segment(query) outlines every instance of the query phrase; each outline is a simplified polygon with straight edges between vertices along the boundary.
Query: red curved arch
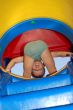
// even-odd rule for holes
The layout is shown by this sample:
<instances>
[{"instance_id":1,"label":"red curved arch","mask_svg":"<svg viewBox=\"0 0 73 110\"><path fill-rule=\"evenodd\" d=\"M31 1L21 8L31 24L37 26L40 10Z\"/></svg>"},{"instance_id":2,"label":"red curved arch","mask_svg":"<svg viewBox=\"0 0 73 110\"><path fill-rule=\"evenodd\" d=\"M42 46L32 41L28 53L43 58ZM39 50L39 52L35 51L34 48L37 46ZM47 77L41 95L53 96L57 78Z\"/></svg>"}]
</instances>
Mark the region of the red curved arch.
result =
<instances>
[{"instance_id":1,"label":"red curved arch","mask_svg":"<svg viewBox=\"0 0 73 110\"><path fill-rule=\"evenodd\" d=\"M35 29L37 30L33 30L26 32L25 32L18 36L11 42L9 43L5 50L3 55L3 59L8 58L12 58L23 55L23 49L26 44L31 41L38 40L39 40L39 39L44 41L48 44L48 48L52 51L69 51L71 44L71 42L63 35L61 33L50 30L44 29Z\"/></svg>"}]
</instances>

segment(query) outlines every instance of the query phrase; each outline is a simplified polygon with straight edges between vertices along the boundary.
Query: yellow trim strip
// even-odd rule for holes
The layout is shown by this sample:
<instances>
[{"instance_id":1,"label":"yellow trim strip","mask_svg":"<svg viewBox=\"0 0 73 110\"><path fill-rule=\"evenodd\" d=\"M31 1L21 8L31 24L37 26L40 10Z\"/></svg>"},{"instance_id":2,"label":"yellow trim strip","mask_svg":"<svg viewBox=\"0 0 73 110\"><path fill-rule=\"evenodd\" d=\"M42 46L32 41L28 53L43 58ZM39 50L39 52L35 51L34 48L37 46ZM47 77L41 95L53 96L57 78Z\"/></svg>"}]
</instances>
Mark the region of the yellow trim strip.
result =
<instances>
[{"instance_id":1,"label":"yellow trim strip","mask_svg":"<svg viewBox=\"0 0 73 110\"><path fill-rule=\"evenodd\" d=\"M57 72L51 74L50 76L53 76L64 70L66 68L67 68L66 64L64 67Z\"/></svg>"},{"instance_id":2,"label":"yellow trim strip","mask_svg":"<svg viewBox=\"0 0 73 110\"><path fill-rule=\"evenodd\" d=\"M19 78L26 79L22 76L20 76L13 73L7 71L2 67L0 65L0 68L2 71L7 73L11 75L12 76L17 77L15 78ZM30 78L25 78L28 79Z\"/></svg>"},{"instance_id":3,"label":"yellow trim strip","mask_svg":"<svg viewBox=\"0 0 73 110\"><path fill-rule=\"evenodd\" d=\"M1 66L0 65L0 69L5 72L11 75L12 76L16 77L17 78L21 78L27 80L27 79L32 80L28 78L25 78L22 76L17 75L13 73L7 71ZM66 66L65 66L57 72L54 73L50 75L51 76L53 76L64 70L64 69L68 67ZM37 78L32 78L35 79L39 79ZM48 76L48 77L49 77L49 76Z\"/></svg>"}]
</instances>

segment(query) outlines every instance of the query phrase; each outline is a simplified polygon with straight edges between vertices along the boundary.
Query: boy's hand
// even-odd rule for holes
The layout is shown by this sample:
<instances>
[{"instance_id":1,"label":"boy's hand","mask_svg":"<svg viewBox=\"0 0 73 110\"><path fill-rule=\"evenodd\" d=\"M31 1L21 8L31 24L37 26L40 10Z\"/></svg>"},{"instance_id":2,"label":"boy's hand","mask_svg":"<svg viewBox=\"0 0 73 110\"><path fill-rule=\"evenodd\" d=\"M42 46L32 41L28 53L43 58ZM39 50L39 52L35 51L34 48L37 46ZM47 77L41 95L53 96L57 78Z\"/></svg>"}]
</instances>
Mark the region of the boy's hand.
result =
<instances>
[{"instance_id":1,"label":"boy's hand","mask_svg":"<svg viewBox=\"0 0 73 110\"><path fill-rule=\"evenodd\" d=\"M6 71L8 72L12 71L8 68L6 68Z\"/></svg>"}]
</instances>

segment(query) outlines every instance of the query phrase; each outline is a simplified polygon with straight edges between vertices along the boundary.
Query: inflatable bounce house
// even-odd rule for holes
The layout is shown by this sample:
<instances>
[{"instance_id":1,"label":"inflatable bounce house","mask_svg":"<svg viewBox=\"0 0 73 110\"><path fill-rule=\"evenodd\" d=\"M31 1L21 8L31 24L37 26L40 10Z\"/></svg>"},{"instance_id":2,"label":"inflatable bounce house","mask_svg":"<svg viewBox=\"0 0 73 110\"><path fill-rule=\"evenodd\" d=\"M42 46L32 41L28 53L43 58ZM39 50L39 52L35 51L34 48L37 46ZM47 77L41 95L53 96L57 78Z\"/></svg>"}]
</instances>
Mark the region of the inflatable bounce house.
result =
<instances>
[{"instance_id":1,"label":"inflatable bounce house","mask_svg":"<svg viewBox=\"0 0 73 110\"><path fill-rule=\"evenodd\" d=\"M63 67L60 71L59 70L57 75L55 75L48 77L33 79L24 79L23 76L15 75L16 74L6 72L5 68L11 59L12 59L19 56L23 56L23 48L28 42L36 40L41 40L45 41L48 45L50 51L72 51L73 43L73 0L20 0L22 1L16 0L0 0L0 110L69 110L73 110L73 58L70 58L70 60L65 67Z\"/></svg>"}]
</instances>

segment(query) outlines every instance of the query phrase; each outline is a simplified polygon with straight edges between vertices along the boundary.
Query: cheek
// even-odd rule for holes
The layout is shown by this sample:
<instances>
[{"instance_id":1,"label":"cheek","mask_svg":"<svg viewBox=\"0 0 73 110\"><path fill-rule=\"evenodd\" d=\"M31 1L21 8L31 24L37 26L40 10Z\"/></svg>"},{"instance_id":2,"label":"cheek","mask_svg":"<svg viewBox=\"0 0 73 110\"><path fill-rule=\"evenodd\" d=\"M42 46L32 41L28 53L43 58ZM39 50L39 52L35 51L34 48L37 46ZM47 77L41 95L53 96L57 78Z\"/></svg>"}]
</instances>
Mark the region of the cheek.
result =
<instances>
[{"instance_id":1,"label":"cheek","mask_svg":"<svg viewBox=\"0 0 73 110\"><path fill-rule=\"evenodd\" d=\"M43 68L43 65L40 65L41 68Z\"/></svg>"},{"instance_id":2,"label":"cheek","mask_svg":"<svg viewBox=\"0 0 73 110\"><path fill-rule=\"evenodd\" d=\"M34 67L33 65L32 69L36 69L35 65Z\"/></svg>"}]
</instances>

